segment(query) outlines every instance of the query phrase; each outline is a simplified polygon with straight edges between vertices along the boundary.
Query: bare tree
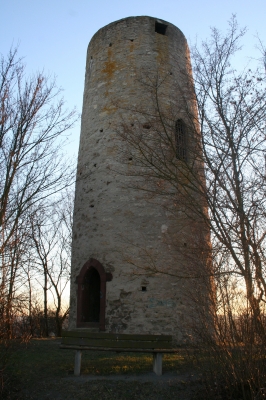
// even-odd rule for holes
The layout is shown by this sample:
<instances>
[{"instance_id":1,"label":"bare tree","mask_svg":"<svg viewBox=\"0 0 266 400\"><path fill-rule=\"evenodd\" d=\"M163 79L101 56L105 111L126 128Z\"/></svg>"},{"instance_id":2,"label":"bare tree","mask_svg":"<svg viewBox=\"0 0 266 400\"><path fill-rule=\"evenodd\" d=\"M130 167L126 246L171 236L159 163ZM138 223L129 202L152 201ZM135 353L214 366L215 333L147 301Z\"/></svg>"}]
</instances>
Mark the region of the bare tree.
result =
<instances>
[{"instance_id":1,"label":"bare tree","mask_svg":"<svg viewBox=\"0 0 266 400\"><path fill-rule=\"evenodd\" d=\"M246 31L238 28L235 17L231 18L227 34L223 35L214 27L211 32L211 39L202 43L201 48L193 47L192 54L194 73L194 84L197 102L198 113L191 112L191 104L181 86L176 88L179 98L175 104L165 105L162 101L165 83L170 84L171 74L163 70L141 76L137 84L145 85L150 99L147 109L134 107L134 113L139 113L139 122L131 124L125 120L117 130L125 143L120 147L125 161L130 159L131 167L128 174L135 177L130 181L130 185L149 193L151 202L160 195L169 198L168 207L173 214L181 209L193 223L205 220L206 232L211 231L214 276L234 276L245 285L246 294L253 318L257 334L265 338L264 326L261 313L261 306L266 300L265 251L266 222L265 195L265 128L266 114L265 91L266 87L265 74L259 68L254 71L246 67L238 73L232 66L233 57L240 48L240 42ZM185 121L185 127L180 137L180 118ZM192 145L191 137L199 138Z\"/></svg>"},{"instance_id":2,"label":"bare tree","mask_svg":"<svg viewBox=\"0 0 266 400\"><path fill-rule=\"evenodd\" d=\"M67 316L69 311L69 307L62 304L62 296L70 279L70 262L71 250L72 228L73 193L68 189L56 202L50 210L40 210L31 218L31 231L29 240L33 242L33 257L32 268L35 268L38 272L35 278L39 283L42 276L42 281L41 285L43 293L43 300L44 332L47 337L49 333L48 310L52 308L48 303L48 293L52 296L55 309L56 335L61 336L62 325Z\"/></svg>"},{"instance_id":3,"label":"bare tree","mask_svg":"<svg viewBox=\"0 0 266 400\"><path fill-rule=\"evenodd\" d=\"M256 46L259 51L261 55L261 56L260 60L263 66L264 66L264 70L266 74L266 47L258 35L257 36L258 43L257 46Z\"/></svg>"},{"instance_id":4,"label":"bare tree","mask_svg":"<svg viewBox=\"0 0 266 400\"><path fill-rule=\"evenodd\" d=\"M73 169L64 161L61 149L66 133L73 125L76 119L76 112L65 110L63 99L60 99L60 89L57 88L54 80L39 73L29 78L25 77L25 66L17 54L17 49L11 49L7 57L2 56L0 64L0 173L2 178L0 184L0 223L1 235L0 252L1 302L5 305L1 310L3 318L3 313L10 313L14 299L14 295L19 279L18 272L21 272L22 257L25 252L26 240L30 226L30 215L36 211L40 205L44 206L44 200L50 196L54 195L73 182Z\"/></svg>"},{"instance_id":5,"label":"bare tree","mask_svg":"<svg viewBox=\"0 0 266 400\"><path fill-rule=\"evenodd\" d=\"M260 307L261 303L266 301L265 258L265 200L265 126L266 114L265 91L265 75L258 69L254 71L247 68L240 72L234 71L232 64L232 58L240 47L239 42L246 30L239 30L234 16L230 22L228 33L224 36L213 28L211 40L202 44L202 52L195 48L193 52L194 60L195 81L198 104L207 181L206 196L210 217L210 225L213 235L213 242L217 241L221 246L221 251L230 255L230 268L228 272L234 273L244 279L247 298L253 313L254 319L258 333L265 334L261 317Z\"/></svg>"}]
</instances>

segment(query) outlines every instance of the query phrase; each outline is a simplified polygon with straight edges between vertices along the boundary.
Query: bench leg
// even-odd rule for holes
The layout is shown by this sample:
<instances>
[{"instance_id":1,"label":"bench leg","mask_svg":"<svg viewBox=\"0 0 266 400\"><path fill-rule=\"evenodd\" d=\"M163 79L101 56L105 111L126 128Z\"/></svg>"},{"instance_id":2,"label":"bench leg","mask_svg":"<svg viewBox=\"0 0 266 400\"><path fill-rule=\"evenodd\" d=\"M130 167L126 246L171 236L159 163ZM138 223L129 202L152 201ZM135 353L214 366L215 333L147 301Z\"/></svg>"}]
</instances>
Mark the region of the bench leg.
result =
<instances>
[{"instance_id":1,"label":"bench leg","mask_svg":"<svg viewBox=\"0 0 266 400\"><path fill-rule=\"evenodd\" d=\"M162 375L162 360L163 354L161 353L153 353L153 371L158 375Z\"/></svg>"},{"instance_id":2,"label":"bench leg","mask_svg":"<svg viewBox=\"0 0 266 400\"><path fill-rule=\"evenodd\" d=\"M74 373L75 376L79 376L80 375L81 363L81 358L82 354L81 350L76 350L75 356Z\"/></svg>"}]
</instances>

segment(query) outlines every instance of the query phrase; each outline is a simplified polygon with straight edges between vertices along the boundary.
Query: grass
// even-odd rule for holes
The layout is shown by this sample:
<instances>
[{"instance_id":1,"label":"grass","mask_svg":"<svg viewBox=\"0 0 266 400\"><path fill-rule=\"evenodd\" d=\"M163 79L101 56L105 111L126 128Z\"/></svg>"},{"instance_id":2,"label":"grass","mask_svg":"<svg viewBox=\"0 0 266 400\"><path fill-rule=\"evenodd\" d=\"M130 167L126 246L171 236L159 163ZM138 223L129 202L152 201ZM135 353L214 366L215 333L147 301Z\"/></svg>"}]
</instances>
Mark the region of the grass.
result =
<instances>
[{"instance_id":1,"label":"grass","mask_svg":"<svg viewBox=\"0 0 266 400\"><path fill-rule=\"evenodd\" d=\"M87 374L99 375L122 374L138 374L152 371L152 356L150 355L138 353L137 354L131 353L127 354L123 353L99 353L92 358L92 352L88 353L83 353L82 368L82 373ZM165 355L163 363L164 369L166 371L176 371L184 362L184 357L177 355Z\"/></svg>"},{"instance_id":2,"label":"grass","mask_svg":"<svg viewBox=\"0 0 266 400\"><path fill-rule=\"evenodd\" d=\"M47 375L61 376L73 372L74 360L74 350L59 349L60 339L34 339L28 344L23 346L13 354L12 360L12 364L18 374L24 375L25 371L40 375ZM82 374L99 375L122 374L128 373L132 374L148 372L152 371L152 355L145 353L123 353L96 351L83 351L82 356ZM185 360L184 356L176 354L164 355L163 364L164 371L173 371L180 370L185 364Z\"/></svg>"},{"instance_id":3,"label":"grass","mask_svg":"<svg viewBox=\"0 0 266 400\"><path fill-rule=\"evenodd\" d=\"M138 382L138 376L152 371L152 355L139 353L125 353L84 351L82 355L82 365L81 372L82 376L90 375L105 377L107 380L95 380L88 381L73 377L74 357L74 350L59 349L60 339L33 339L26 345L21 345L12 355L9 366L8 372L12 378L10 390L6 392L6 399L24 400L29 399L50 399L54 400L65 399L91 399L167 399L180 398L180 392L188 386L182 382L177 385L160 382ZM184 373L192 369L184 355L179 354L164 355L163 364L164 372ZM107 379L111 375L132 375L136 376L136 381L130 382L121 380L109 381Z\"/></svg>"}]
</instances>

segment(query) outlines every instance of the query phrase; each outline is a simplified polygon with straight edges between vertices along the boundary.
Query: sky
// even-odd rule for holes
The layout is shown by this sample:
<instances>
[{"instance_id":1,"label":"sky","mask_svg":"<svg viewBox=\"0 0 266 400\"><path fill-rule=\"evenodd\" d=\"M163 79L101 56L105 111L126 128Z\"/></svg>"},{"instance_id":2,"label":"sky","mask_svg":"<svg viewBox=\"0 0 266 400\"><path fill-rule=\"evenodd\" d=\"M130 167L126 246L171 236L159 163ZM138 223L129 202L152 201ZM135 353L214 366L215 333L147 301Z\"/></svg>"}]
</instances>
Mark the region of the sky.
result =
<instances>
[{"instance_id":1,"label":"sky","mask_svg":"<svg viewBox=\"0 0 266 400\"><path fill-rule=\"evenodd\" d=\"M250 57L256 58L260 55L255 52L256 34L266 43L266 0L225 0L221 1L209 0L188 0L184 1L172 0L93 0L0 0L0 53L6 55L11 46L19 44L19 55L23 57L26 64L29 75L37 71L44 71L47 75L56 76L58 85L64 89L63 93L68 109L75 107L81 112L82 104L87 46L92 36L102 27L114 21L131 16L147 15L165 20L177 26L186 36L190 45L194 43L197 38L198 43L209 36L211 26L224 30L232 14L236 14L240 26L246 26L248 31L244 41L243 52L245 56L244 62L248 62ZM76 155L78 150L80 127L79 121L72 131L67 151L69 155Z\"/></svg>"}]
</instances>

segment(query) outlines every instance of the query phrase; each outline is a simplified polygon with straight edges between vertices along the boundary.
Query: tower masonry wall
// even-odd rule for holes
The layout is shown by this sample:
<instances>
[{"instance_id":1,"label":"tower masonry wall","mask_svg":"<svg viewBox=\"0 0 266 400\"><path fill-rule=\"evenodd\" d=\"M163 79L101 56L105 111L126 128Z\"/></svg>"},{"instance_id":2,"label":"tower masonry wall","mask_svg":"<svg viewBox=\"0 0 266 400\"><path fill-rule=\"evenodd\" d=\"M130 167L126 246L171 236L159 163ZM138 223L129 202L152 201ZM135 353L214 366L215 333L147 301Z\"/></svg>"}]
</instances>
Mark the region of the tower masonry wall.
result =
<instances>
[{"instance_id":1,"label":"tower masonry wall","mask_svg":"<svg viewBox=\"0 0 266 400\"><path fill-rule=\"evenodd\" d=\"M196 113L189 52L186 40L182 32L172 24L150 17L129 17L115 22L99 30L93 37L88 47L77 174L74 215L72 257L70 316L70 328L76 328L77 312L77 278L84 264L92 258L98 260L107 272L112 274L112 280L106 283L105 331L110 332L166 334L172 334L178 342L184 341L189 334L191 327L197 320L193 295L197 292L198 284L193 278L187 279L189 271L202 268L201 254L193 255L189 245L202 231L201 224L193 224L181 210L173 214L167 206L169 201L162 196L149 197L146 192L136 189L136 182L145 185L145 176L133 177L132 157L125 157L127 145L120 135L122 125L141 126L152 119L156 99L146 85L150 81L152 86L155 78L162 81L163 89L160 93L160 105L173 116L173 104L177 118L186 119L186 112ZM165 34L155 32L156 22L167 28ZM197 137L191 137L190 142L197 141Z\"/></svg>"}]
</instances>

